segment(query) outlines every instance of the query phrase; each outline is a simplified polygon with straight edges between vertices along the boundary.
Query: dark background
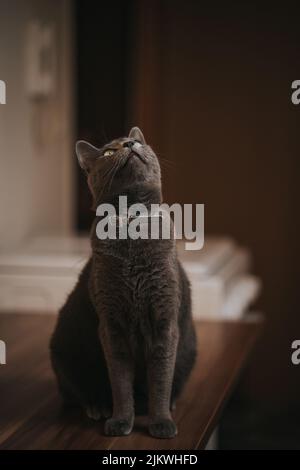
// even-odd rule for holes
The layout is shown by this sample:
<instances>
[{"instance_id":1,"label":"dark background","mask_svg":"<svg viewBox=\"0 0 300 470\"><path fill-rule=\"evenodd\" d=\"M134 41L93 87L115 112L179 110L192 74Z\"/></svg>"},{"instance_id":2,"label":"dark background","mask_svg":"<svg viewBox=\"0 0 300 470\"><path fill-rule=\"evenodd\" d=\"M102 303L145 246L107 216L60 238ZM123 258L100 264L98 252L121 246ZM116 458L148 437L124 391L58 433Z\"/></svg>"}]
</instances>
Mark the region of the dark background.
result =
<instances>
[{"instance_id":1,"label":"dark background","mask_svg":"<svg viewBox=\"0 0 300 470\"><path fill-rule=\"evenodd\" d=\"M299 108L291 103L291 82L300 78L300 7L295 3L283 3L279 6L272 3L238 2L209 6L197 1L121 1L99 2L76 0L78 136L98 144L127 133L131 125L139 125L158 154L174 163L163 173L163 189L166 202L205 203L205 233L228 234L252 251L255 271L263 280L263 292L256 307L264 313L266 318L265 329L254 355L224 416L220 434L221 445L225 448L300 448L300 368L291 364L291 342L300 338L298 217L299 185ZM88 210L90 201L82 175L77 171L78 198L76 226L79 231L88 230L92 215Z\"/></svg>"}]
</instances>

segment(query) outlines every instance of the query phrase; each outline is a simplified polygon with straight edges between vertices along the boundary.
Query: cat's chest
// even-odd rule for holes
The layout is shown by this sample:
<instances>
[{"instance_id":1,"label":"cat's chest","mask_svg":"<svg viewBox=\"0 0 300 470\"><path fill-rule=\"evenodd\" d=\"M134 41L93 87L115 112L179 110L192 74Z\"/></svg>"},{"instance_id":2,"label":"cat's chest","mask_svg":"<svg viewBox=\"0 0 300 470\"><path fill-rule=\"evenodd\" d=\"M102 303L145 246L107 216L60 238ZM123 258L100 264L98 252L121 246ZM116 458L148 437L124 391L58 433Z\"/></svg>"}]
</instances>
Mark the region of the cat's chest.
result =
<instances>
[{"instance_id":1,"label":"cat's chest","mask_svg":"<svg viewBox=\"0 0 300 470\"><path fill-rule=\"evenodd\" d=\"M127 329L130 325L136 326L138 324L151 321L151 312L156 311L164 304L175 298L174 291L175 287L174 278L174 272L166 262L162 259L155 262L152 259L148 260L134 258L121 263L113 265L110 263L106 265L99 263L92 272L91 281L91 290L93 299L100 316L107 311L118 323L125 324Z\"/></svg>"},{"instance_id":2,"label":"cat's chest","mask_svg":"<svg viewBox=\"0 0 300 470\"><path fill-rule=\"evenodd\" d=\"M155 280L153 276L153 268L149 266L142 265L136 264L129 264L123 268L122 278L124 291L128 293L130 298L134 302L143 302L148 298L151 291L155 285Z\"/></svg>"}]
</instances>

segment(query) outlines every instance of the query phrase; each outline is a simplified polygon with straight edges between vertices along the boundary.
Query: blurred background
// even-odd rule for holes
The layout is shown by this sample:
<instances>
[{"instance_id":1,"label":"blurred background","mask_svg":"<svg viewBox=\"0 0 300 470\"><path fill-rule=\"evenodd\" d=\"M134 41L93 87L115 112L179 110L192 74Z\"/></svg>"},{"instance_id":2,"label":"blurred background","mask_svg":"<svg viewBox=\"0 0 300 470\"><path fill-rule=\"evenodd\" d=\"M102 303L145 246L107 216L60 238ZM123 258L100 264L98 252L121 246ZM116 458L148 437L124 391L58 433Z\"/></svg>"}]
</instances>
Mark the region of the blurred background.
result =
<instances>
[{"instance_id":1,"label":"blurred background","mask_svg":"<svg viewBox=\"0 0 300 470\"><path fill-rule=\"evenodd\" d=\"M6 105L0 105L0 191L0 270L2 282L2 309L8 311L14 290L20 286L20 278L13 287L7 273L31 273L32 280L40 278L40 271L32 272L35 262L27 253L46 253L52 251L42 237L58 237L61 251L57 256L59 268L63 269L65 246L70 250L70 239L77 239L75 252L85 254L86 238L93 217L88 189L75 159L74 144L76 139L87 139L97 146L127 133L132 125L138 125L158 155L169 160L169 164L163 167L163 191L165 202L205 203L205 233L220 237L223 243L245 247L252 261L251 270L262 285L261 293L252 307L265 315L266 323L257 347L224 414L219 432L219 448L300 448L300 369L291 364L291 342L300 337L299 300L299 244L298 240L299 166L298 108L291 103L291 82L300 78L299 53L300 49L299 6L295 3L276 4L249 2L229 2L209 5L193 0L184 2L177 0L112 0L108 2L73 0L0 0L0 79L6 81ZM20 308L35 302L27 292L33 285L26 281L19 289Z\"/></svg>"}]
</instances>

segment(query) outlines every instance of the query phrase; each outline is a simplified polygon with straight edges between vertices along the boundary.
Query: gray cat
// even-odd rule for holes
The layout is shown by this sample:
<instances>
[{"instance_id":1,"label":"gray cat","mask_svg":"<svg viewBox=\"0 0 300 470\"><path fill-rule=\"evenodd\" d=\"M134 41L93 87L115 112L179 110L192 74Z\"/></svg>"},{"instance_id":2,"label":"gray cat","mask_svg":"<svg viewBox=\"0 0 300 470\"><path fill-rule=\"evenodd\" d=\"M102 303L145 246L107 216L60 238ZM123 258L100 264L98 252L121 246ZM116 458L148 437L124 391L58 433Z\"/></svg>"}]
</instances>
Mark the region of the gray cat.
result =
<instances>
[{"instance_id":1,"label":"gray cat","mask_svg":"<svg viewBox=\"0 0 300 470\"><path fill-rule=\"evenodd\" d=\"M172 438L178 433L170 412L194 364L196 353L196 338L191 312L190 287L185 273L177 257L174 238L153 240L135 239L114 239L100 240L96 234L96 225L99 220L95 219L91 233L92 255L80 276L77 284L59 313L57 324L51 340L51 359L61 393L66 403L83 406L89 417L95 419L106 418L104 434L112 436L128 435L133 427L135 414L149 414L149 434L158 438ZM160 165L155 153L146 143L141 131L134 127L128 137L115 140L99 149L84 141L79 141L76 147L79 163L87 175L88 184L93 196L94 208L103 203L112 203L117 209L119 195L127 196L128 204L142 203L149 209L151 204L162 202Z\"/></svg>"}]
</instances>

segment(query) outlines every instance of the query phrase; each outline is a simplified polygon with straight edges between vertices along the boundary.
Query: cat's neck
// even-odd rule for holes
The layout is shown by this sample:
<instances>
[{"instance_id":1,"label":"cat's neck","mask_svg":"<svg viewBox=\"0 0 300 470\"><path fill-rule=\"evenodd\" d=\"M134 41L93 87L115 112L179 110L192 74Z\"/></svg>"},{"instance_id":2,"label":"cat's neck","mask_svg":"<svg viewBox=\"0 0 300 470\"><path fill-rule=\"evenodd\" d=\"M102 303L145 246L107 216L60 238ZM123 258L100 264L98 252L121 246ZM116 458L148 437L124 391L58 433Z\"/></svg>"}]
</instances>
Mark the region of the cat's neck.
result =
<instances>
[{"instance_id":1,"label":"cat's neck","mask_svg":"<svg viewBox=\"0 0 300 470\"><path fill-rule=\"evenodd\" d=\"M119 201L119 196L127 196L127 207L137 203L145 205L146 208L150 208L151 204L162 204L162 198L161 187L157 186L142 184L137 184L126 188L120 192L112 194L98 201L96 205L97 207L101 204L105 203L109 203L113 205L118 213Z\"/></svg>"}]
</instances>

